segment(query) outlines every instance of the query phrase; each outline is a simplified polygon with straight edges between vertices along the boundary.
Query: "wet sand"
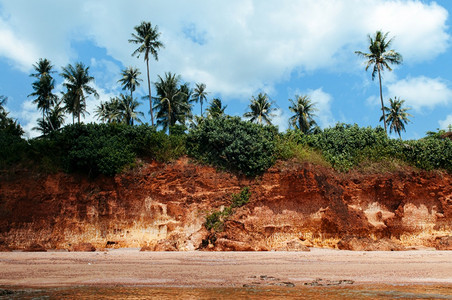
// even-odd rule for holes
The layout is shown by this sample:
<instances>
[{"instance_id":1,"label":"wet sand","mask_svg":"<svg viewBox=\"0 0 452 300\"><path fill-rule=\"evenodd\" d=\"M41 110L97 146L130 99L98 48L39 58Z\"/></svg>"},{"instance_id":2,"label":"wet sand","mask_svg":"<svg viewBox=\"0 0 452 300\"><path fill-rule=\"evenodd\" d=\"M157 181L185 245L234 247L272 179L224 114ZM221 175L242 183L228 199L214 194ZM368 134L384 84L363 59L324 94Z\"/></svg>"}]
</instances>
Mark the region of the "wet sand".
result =
<instances>
[{"instance_id":1,"label":"wet sand","mask_svg":"<svg viewBox=\"0 0 452 300\"><path fill-rule=\"evenodd\" d=\"M311 249L311 252L140 252L136 249L120 249L103 252L0 252L0 286L41 287L91 285L130 285L162 287L239 287L246 285L271 286L292 283L297 286L301 286L318 278L332 282L343 280L352 281L356 284L429 284L452 285L452 251L440 251L422 250L391 252L376 252L344 251L324 249Z\"/></svg>"}]
</instances>

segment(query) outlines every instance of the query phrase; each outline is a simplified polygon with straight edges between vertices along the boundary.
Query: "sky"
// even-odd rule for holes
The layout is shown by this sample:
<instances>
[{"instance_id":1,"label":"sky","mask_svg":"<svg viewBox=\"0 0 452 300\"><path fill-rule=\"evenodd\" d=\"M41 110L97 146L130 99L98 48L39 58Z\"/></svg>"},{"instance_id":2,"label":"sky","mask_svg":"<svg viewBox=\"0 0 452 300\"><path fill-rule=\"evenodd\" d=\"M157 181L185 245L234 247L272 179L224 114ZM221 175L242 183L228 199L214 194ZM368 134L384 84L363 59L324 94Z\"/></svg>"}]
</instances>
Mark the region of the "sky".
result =
<instances>
[{"instance_id":1,"label":"sky","mask_svg":"<svg viewBox=\"0 0 452 300\"><path fill-rule=\"evenodd\" d=\"M31 100L33 65L41 58L48 58L55 67L56 90L63 91L60 67L81 62L88 66L101 99L87 98L87 108L90 113L83 122L97 122L94 111L101 101L107 101L123 92L118 82L121 70L129 66L141 69L142 86L133 94L140 98L147 94L146 67L144 60L131 55L137 46L128 42L135 26L145 21L158 26L161 41L166 46L158 52L158 61L150 60L151 82L168 72L178 74L193 87L198 83L207 84L208 100L219 97L226 106L226 114L241 116L247 111L251 98L261 92L267 93L277 109L272 121L282 132L289 127L289 99L295 99L295 95L308 95L317 107L315 120L324 129L340 122L374 127L383 124L379 121L381 113L378 80L372 80L370 70L365 72L365 61L353 52L357 50L368 52L368 34L373 35L379 29L394 39L391 48L403 55L403 64L383 73L383 95L387 106L390 98L403 98L412 116L402 137L406 139L423 138L428 130L446 129L452 122L452 41L451 22L452 0L427 1L405 0L196 0L126 0L39 0L0 0L0 94L8 97L7 108L23 127L30 138L40 135L39 131L32 130L41 114ZM145 122L150 122L149 103L141 99ZM197 103L193 109L195 114L201 114ZM72 123L72 118L68 116L65 123Z\"/></svg>"}]
</instances>

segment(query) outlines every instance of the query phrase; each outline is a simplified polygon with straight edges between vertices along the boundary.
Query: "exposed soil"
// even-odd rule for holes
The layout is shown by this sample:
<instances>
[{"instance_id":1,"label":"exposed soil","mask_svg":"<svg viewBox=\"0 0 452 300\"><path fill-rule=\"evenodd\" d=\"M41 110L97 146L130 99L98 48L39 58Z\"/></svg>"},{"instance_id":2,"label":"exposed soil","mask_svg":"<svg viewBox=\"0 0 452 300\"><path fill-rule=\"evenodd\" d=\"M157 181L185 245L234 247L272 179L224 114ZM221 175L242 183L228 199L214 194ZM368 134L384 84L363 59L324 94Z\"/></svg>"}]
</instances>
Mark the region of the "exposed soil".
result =
<instances>
[{"instance_id":1,"label":"exposed soil","mask_svg":"<svg viewBox=\"0 0 452 300\"><path fill-rule=\"evenodd\" d=\"M62 174L41 175L26 171L9 172L0 176L0 251L61 249L90 251L96 249L134 247L153 251L176 250L235 250L243 251L266 250L307 251L306 247L321 247L357 250L400 250L416 247L437 247L441 249L451 249L452 223L452 176L446 173L409 170L380 174L338 173L326 168L308 164L303 165L287 162L277 164L262 176L255 179L246 178L192 163L186 157L170 164L149 163L138 169L110 178L100 176L93 179L80 175ZM206 215L230 205L231 194L239 192L243 186L250 186L251 196L249 204L235 210L225 223L221 232L208 232L203 225Z\"/></svg>"}]
</instances>

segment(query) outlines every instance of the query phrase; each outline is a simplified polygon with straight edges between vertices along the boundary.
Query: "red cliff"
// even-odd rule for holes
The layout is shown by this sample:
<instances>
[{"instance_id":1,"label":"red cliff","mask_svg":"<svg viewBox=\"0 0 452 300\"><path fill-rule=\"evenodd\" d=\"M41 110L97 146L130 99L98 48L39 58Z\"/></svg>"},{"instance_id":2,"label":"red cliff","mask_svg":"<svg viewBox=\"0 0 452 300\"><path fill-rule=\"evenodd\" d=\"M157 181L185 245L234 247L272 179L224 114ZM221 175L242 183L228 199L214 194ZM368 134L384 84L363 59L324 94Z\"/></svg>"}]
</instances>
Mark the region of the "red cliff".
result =
<instances>
[{"instance_id":1,"label":"red cliff","mask_svg":"<svg viewBox=\"0 0 452 300\"><path fill-rule=\"evenodd\" d=\"M302 250L309 246L362 250L399 250L405 247L434 246L450 249L452 230L452 175L439 172L407 171L379 174L337 173L329 169L308 164L280 163L258 178L251 180L192 163L185 158L170 164L145 164L140 168L113 178L101 177L90 179L84 176L59 173L43 176L30 172L10 172L0 176L0 249L84 249L112 247L142 247L152 250ZM207 214L230 205L231 194L239 192L243 186L250 186L251 196L249 203L235 210L225 223L222 232L208 232L203 226Z\"/></svg>"}]
</instances>

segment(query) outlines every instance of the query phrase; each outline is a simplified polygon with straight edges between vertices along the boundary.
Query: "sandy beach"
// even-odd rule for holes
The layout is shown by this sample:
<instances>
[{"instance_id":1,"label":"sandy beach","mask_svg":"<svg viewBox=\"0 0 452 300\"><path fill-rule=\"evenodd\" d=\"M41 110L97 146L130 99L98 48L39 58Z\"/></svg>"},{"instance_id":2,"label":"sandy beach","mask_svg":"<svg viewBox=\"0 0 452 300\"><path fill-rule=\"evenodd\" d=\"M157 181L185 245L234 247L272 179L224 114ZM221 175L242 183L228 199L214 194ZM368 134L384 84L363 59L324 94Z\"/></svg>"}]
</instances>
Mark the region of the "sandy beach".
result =
<instances>
[{"instance_id":1,"label":"sandy beach","mask_svg":"<svg viewBox=\"0 0 452 300\"><path fill-rule=\"evenodd\" d=\"M239 287L256 284L267 285L290 283L299 286L321 278L324 282L346 280L352 281L356 284L452 284L452 251L442 251L420 250L393 252L359 252L322 249L311 249L311 252L141 252L137 249L120 249L103 252L9 252L0 253L0 286L18 286L39 287L90 285L132 285L182 287Z\"/></svg>"}]
</instances>

